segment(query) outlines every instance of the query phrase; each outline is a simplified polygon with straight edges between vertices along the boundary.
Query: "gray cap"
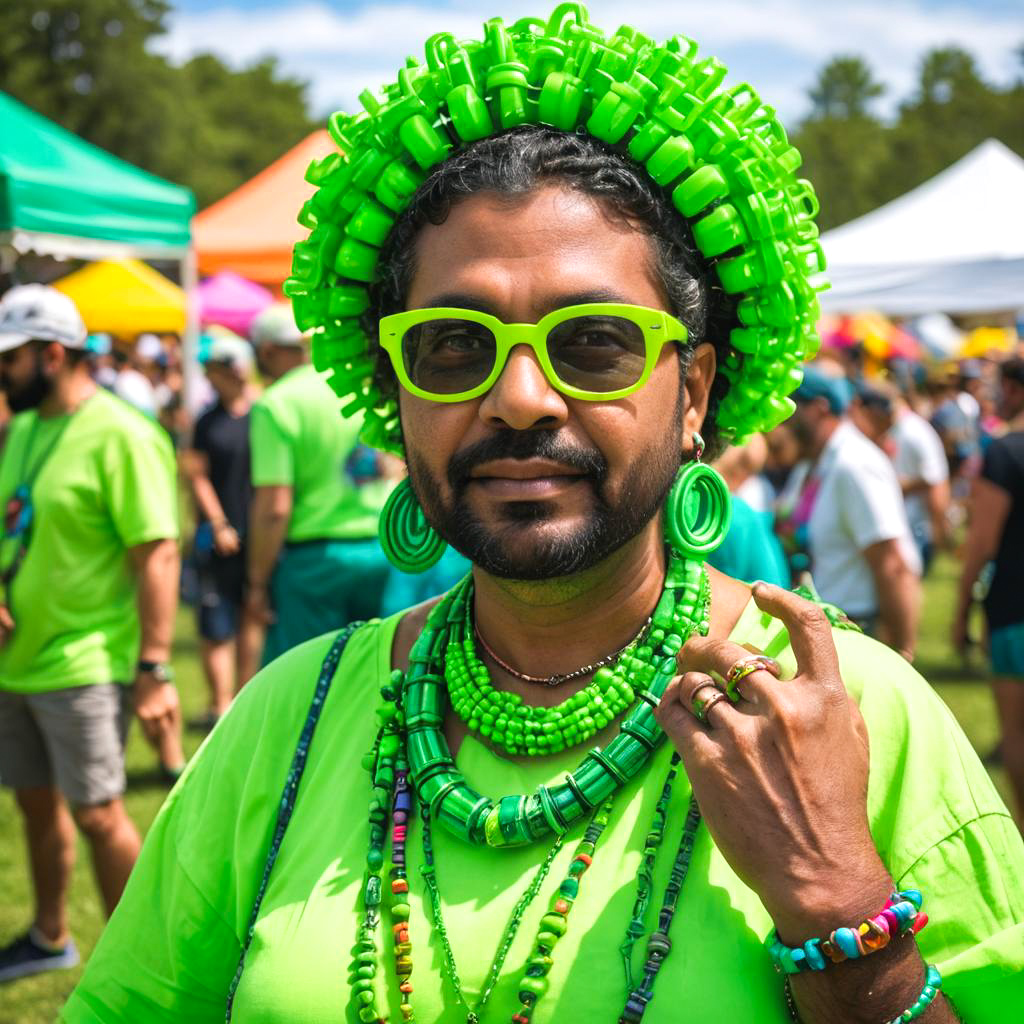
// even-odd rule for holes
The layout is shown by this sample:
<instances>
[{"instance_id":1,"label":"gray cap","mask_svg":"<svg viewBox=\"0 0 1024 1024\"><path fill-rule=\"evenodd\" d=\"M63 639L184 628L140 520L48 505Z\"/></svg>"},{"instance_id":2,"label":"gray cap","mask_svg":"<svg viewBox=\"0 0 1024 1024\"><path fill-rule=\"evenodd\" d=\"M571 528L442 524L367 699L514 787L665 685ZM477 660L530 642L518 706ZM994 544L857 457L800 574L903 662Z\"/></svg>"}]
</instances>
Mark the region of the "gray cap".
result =
<instances>
[{"instance_id":1,"label":"gray cap","mask_svg":"<svg viewBox=\"0 0 1024 1024\"><path fill-rule=\"evenodd\" d=\"M51 287L38 284L27 284L13 287L0 298L0 353L19 347L31 340L57 342L70 349L86 349L87 330L75 303L67 296Z\"/></svg>"},{"instance_id":2,"label":"gray cap","mask_svg":"<svg viewBox=\"0 0 1024 1024\"><path fill-rule=\"evenodd\" d=\"M228 366L243 374L248 374L252 370L254 362L254 355L252 346L245 340L232 334L219 334L213 338L205 361L206 365L215 365Z\"/></svg>"},{"instance_id":3,"label":"gray cap","mask_svg":"<svg viewBox=\"0 0 1024 1024\"><path fill-rule=\"evenodd\" d=\"M273 344L289 347L301 347L304 343L305 337L302 331L296 326L291 304L287 302L278 302L259 313L250 324L249 335L253 345L257 348L264 344Z\"/></svg>"}]
</instances>

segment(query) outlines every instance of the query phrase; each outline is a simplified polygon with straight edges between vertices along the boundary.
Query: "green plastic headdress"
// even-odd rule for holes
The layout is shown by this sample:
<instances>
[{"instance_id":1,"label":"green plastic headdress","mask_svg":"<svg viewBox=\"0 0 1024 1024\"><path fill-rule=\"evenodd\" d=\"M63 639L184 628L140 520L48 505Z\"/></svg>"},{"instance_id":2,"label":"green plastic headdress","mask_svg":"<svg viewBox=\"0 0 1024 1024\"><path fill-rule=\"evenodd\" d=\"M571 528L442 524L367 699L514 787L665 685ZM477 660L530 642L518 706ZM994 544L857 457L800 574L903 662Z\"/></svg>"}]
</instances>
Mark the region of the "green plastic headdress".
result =
<instances>
[{"instance_id":1,"label":"green plastic headdress","mask_svg":"<svg viewBox=\"0 0 1024 1024\"><path fill-rule=\"evenodd\" d=\"M368 285L374 280L381 245L431 168L467 144L522 124L544 124L566 131L582 129L642 164L690 224L697 247L715 268L723 290L737 298L739 325L730 332L731 349L720 370L731 382L719 413L719 426L733 440L776 426L793 411L790 394L802 381L801 365L818 351L816 291L824 289L824 258L813 219L819 208L811 184L794 176L801 160L774 113L746 83L722 90L726 67L714 57L697 58L697 44L679 35L660 45L626 25L608 37L590 22L584 5L564 2L547 19L525 18L508 27L498 17L485 23L483 40L461 41L443 32L426 41L425 65L411 58L379 98L366 91L360 97L365 112L331 116L328 130L340 151L310 164L305 177L318 188L297 219L312 232L295 246L291 277L284 283L300 329L314 329L313 360L345 403L344 415L364 411L363 440L376 447L401 452L397 405L373 385L375 357L358 317L369 307Z\"/></svg>"}]
</instances>

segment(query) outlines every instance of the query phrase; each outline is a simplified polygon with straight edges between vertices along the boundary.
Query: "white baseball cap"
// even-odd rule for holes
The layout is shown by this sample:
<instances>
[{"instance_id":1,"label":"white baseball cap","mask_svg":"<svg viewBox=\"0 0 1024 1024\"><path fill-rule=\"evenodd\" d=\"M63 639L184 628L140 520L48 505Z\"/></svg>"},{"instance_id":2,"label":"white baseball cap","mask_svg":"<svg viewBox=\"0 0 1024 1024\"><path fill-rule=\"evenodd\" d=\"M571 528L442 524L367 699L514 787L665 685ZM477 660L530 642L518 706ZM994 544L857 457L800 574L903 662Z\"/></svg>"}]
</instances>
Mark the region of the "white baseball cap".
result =
<instances>
[{"instance_id":1,"label":"white baseball cap","mask_svg":"<svg viewBox=\"0 0 1024 1024\"><path fill-rule=\"evenodd\" d=\"M249 333L253 345L257 348L264 344L274 344L287 347L301 347L306 337L295 323L291 303L279 302L270 306L257 315L250 324Z\"/></svg>"},{"instance_id":2,"label":"white baseball cap","mask_svg":"<svg viewBox=\"0 0 1024 1024\"><path fill-rule=\"evenodd\" d=\"M70 349L84 350L86 346L87 330L80 314L72 299L51 287L39 284L27 284L13 287L0 298L0 352L10 351L32 340L57 342Z\"/></svg>"},{"instance_id":3,"label":"white baseball cap","mask_svg":"<svg viewBox=\"0 0 1024 1024\"><path fill-rule=\"evenodd\" d=\"M229 366L239 372L247 374L252 370L254 362L254 355L252 346L245 340L233 334L224 333L214 337L205 360L206 366L211 364Z\"/></svg>"}]
</instances>

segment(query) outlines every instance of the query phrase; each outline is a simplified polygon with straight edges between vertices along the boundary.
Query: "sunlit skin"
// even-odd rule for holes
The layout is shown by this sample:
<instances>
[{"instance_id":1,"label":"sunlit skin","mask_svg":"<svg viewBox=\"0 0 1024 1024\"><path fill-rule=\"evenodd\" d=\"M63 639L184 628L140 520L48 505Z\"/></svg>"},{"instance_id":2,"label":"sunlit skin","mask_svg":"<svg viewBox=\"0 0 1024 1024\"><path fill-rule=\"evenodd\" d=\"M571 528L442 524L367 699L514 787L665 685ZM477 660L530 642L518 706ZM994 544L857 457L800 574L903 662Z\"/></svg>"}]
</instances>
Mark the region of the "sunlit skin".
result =
<instances>
[{"instance_id":1,"label":"sunlit skin","mask_svg":"<svg viewBox=\"0 0 1024 1024\"><path fill-rule=\"evenodd\" d=\"M801 941L882 905L894 886L871 841L866 808L868 757L865 724L845 691L827 620L820 610L792 594L763 584L754 587L754 602L787 625L798 667L797 676L781 687L769 672L753 672L739 686L743 701L716 705L709 730L694 718L689 699L710 670L723 675L749 651L727 639L752 591L712 570L711 635L690 638L679 657L680 675L668 686L657 719L681 757L714 841L736 872L760 897L785 941ZM596 202L551 185L511 202L481 193L456 205L444 224L424 227L417 240L417 265L407 307L474 306L510 322L535 322L553 308L583 301L618 301L667 309L646 235L607 215ZM554 430L586 451L596 447L607 461L606 494L613 500L633 463L664 449L665 437L679 438L680 455L688 458L704 417L715 368L714 350L700 344L682 395L682 430L675 421L681 384L676 353L664 351L647 386L630 397L610 402L570 401L550 386L529 348L515 349L495 387L477 401L437 404L401 392L399 402L407 453L451 503L446 471L454 455L500 431ZM476 622L493 648L519 671L540 677L570 671L604 656L633 637L660 596L665 569L660 517L656 517L631 540L587 571L530 583L495 577L474 566ZM464 492L473 513L527 553L550 531L573 531L585 523L593 505L593 486L547 463L504 461L477 467L480 478ZM905 942L854 971L807 973L792 981L801 1016L809 1024L890 1016L917 998L924 969L917 946ZM521 694L531 705L554 705L585 685L583 680L550 690L518 679L490 664L494 686ZM402 669L426 619L426 605L407 613L396 633L391 663ZM534 523L508 516L508 504L543 498L548 514ZM454 754L466 734L461 722L450 713L444 727ZM954 1020L941 1000L928 1012L937 1024ZM865 1015L850 1016L851 1006L863 1006Z\"/></svg>"}]
</instances>

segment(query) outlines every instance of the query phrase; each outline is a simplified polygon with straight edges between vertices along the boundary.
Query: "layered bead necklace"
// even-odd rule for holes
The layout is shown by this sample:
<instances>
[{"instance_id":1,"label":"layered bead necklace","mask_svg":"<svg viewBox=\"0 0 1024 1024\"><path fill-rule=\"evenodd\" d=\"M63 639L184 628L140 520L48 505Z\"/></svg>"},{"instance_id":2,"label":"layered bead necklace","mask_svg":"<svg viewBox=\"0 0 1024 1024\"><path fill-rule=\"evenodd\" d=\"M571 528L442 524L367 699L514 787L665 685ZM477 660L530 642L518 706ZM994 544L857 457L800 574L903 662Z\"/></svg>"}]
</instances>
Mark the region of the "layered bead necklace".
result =
<instances>
[{"instance_id":1,"label":"layered bead necklace","mask_svg":"<svg viewBox=\"0 0 1024 1024\"><path fill-rule=\"evenodd\" d=\"M568 928L568 916L612 811L616 794L642 771L665 738L653 715L669 681L677 674L676 656L691 633L707 634L710 590L703 564L671 553L662 594L646 632L596 673L587 687L555 708L530 708L518 696L496 690L475 651L472 617L472 577L467 577L435 606L410 653L408 671L394 671L382 689L376 742L363 762L372 782L366 876L362 895L363 911L350 973L351 999L357 1018L367 1024L384 1024L377 993L378 939L384 895L385 846L390 829L391 849L388 883L394 970L403 1021L413 1020L412 950L405 847L409 820L417 803L422 817L423 875L449 982L469 1024L479 1021L528 907L538 894L569 830L590 818L564 877L541 920L518 990L519 1005L512 1024L529 1024L537 1001L546 993L554 948ZM437 823L464 841L488 847L507 847L546 839L552 844L506 925L478 999L471 1007L466 1001L445 926L431 833ZM470 730L509 754L546 755L586 742L631 707L607 749L592 748L561 784L494 800L475 791L456 767L443 732L446 699ZM668 932L690 860L700 813L692 799L655 931L649 937L642 979L634 980L631 964L634 945L645 933L655 860L660 843L679 758L674 754L642 856L633 913L622 944L627 994L619 1022L638 1023L652 994L655 977L671 946Z\"/></svg>"}]
</instances>

